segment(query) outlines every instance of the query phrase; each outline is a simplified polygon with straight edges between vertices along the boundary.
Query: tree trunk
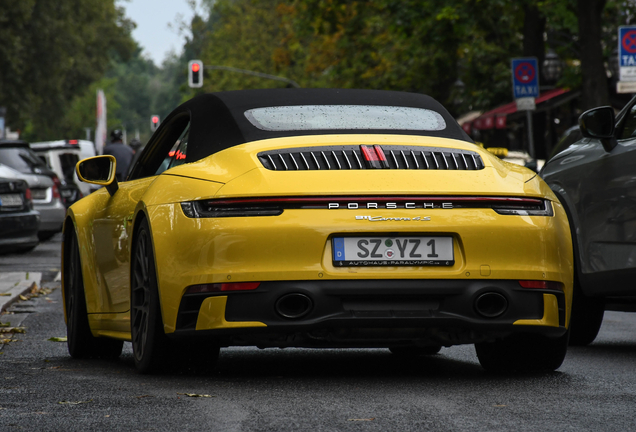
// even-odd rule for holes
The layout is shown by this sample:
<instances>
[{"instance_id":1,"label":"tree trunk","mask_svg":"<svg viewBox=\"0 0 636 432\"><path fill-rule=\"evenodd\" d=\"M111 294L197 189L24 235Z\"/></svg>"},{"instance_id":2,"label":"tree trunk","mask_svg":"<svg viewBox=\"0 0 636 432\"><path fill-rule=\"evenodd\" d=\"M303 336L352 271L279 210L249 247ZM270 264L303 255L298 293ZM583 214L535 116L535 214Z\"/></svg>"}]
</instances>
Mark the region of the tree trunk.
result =
<instances>
[{"instance_id":1,"label":"tree trunk","mask_svg":"<svg viewBox=\"0 0 636 432\"><path fill-rule=\"evenodd\" d=\"M545 50L544 35L546 22L546 18L540 13L535 2L533 1L524 5L523 52L524 57L537 57L539 71L542 71L542 65L545 58ZM539 85L543 83L542 76L540 76Z\"/></svg>"},{"instance_id":2,"label":"tree trunk","mask_svg":"<svg viewBox=\"0 0 636 432\"><path fill-rule=\"evenodd\" d=\"M602 14L607 0L577 0L578 8L579 39L581 52L582 90L582 98L581 109L586 110L595 107L609 104L608 82L605 67L601 42L602 32L601 26Z\"/></svg>"}]
</instances>

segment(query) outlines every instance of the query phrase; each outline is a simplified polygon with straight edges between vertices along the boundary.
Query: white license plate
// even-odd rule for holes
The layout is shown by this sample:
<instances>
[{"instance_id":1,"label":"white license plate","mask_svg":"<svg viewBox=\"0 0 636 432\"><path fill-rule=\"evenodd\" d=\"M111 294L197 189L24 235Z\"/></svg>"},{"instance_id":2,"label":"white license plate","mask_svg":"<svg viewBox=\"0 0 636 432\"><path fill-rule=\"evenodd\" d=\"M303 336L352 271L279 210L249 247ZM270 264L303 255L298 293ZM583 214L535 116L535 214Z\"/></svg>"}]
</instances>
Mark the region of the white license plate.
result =
<instances>
[{"instance_id":1,"label":"white license plate","mask_svg":"<svg viewBox=\"0 0 636 432\"><path fill-rule=\"evenodd\" d=\"M15 207L22 206L23 204L21 196L18 194L0 194L0 206L5 207Z\"/></svg>"},{"instance_id":2,"label":"white license plate","mask_svg":"<svg viewBox=\"0 0 636 432\"><path fill-rule=\"evenodd\" d=\"M452 237L446 236L398 236L394 237L384 236L366 236L362 237L333 237L333 263L335 267L346 266L454 266L454 250Z\"/></svg>"}]
</instances>

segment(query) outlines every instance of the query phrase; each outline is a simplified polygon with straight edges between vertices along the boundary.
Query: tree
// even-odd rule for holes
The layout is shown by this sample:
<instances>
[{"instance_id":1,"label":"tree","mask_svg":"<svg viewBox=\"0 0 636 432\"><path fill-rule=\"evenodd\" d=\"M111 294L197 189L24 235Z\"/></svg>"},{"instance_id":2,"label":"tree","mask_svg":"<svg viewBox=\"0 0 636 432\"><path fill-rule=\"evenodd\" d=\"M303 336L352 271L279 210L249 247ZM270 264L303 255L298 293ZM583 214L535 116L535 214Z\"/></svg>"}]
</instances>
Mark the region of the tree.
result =
<instances>
[{"instance_id":1,"label":"tree","mask_svg":"<svg viewBox=\"0 0 636 432\"><path fill-rule=\"evenodd\" d=\"M134 25L124 17L123 10L115 6L115 0L69 0L52 2L45 0L6 0L11 4L3 6L0 12L0 46L6 48L0 50L0 104L8 108L8 121L11 126L21 128L26 139L49 139L57 137L62 132L62 118L71 100L85 91L89 85L99 79L110 64L109 60L114 53L127 59L135 48L130 33Z\"/></svg>"}]
</instances>

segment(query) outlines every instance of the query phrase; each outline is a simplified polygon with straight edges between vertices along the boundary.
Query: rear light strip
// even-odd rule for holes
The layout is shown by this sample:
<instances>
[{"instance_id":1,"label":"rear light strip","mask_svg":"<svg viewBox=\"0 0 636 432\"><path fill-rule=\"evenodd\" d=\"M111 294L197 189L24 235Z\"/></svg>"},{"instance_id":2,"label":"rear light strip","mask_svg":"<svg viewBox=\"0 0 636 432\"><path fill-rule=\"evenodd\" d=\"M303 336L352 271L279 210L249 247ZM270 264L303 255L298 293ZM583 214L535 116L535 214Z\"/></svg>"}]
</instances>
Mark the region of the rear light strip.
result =
<instances>
[{"instance_id":1,"label":"rear light strip","mask_svg":"<svg viewBox=\"0 0 636 432\"><path fill-rule=\"evenodd\" d=\"M282 214L285 209L338 209L345 210L384 209L388 210L403 209L424 209L489 208L502 215L533 216L553 216L553 210L550 201L537 198L503 197L450 197L428 196L369 197L351 196L337 196L333 197L281 197L257 198L215 199L186 202L180 203L185 215L192 218L205 217L276 216Z\"/></svg>"}]
</instances>

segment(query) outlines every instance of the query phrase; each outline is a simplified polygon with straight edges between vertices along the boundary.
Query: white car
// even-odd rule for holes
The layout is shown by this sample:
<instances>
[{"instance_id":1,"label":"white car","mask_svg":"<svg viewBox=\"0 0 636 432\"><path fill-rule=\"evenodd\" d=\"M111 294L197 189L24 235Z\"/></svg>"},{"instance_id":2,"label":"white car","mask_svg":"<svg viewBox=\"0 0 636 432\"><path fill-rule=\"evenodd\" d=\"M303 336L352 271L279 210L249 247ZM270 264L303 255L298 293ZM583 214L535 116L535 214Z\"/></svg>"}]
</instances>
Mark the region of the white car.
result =
<instances>
[{"instance_id":1,"label":"white car","mask_svg":"<svg viewBox=\"0 0 636 432\"><path fill-rule=\"evenodd\" d=\"M80 182L75 171L75 167L78 161L95 156L96 154L93 142L86 140L60 140L54 141L30 143L30 146L59 177L65 179L66 182L74 182L80 189L83 196L90 194L94 190L86 183Z\"/></svg>"}]
</instances>

